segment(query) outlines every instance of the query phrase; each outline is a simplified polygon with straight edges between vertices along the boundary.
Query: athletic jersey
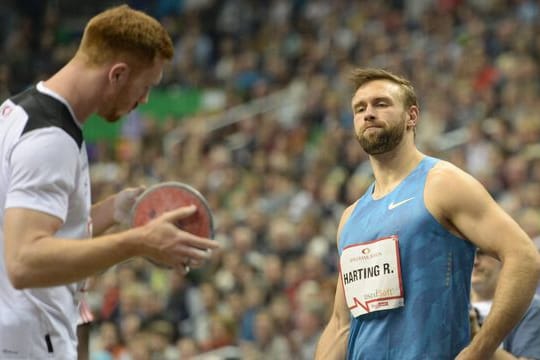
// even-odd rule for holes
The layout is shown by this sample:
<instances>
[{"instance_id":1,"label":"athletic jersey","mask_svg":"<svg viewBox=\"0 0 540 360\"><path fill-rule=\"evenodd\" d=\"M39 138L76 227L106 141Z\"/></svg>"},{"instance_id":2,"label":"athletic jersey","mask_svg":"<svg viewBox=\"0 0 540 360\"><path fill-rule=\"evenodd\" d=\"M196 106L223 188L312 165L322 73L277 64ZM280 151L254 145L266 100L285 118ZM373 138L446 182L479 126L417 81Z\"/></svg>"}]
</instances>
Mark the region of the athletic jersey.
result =
<instances>
[{"instance_id":1,"label":"athletic jersey","mask_svg":"<svg viewBox=\"0 0 540 360\"><path fill-rule=\"evenodd\" d=\"M376 360L388 360L453 359L470 341L470 332L468 312L471 275L475 251L473 244L450 233L427 211L424 200L424 190L428 172L439 160L425 156L417 167L389 194L380 199L373 199L374 183L358 201L349 218L343 226L339 241L340 275L351 314L350 334L348 341L348 359Z\"/></svg>"},{"instance_id":2,"label":"athletic jersey","mask_svg":"<svg viewBox=\"0 0 540 360\"><path fill-rule=\"evenodd\" d=\"M43 212L61 219L63 224L55 235L60 238L80 239L91 237L90 211L91 207L88 161L81 130L71 109L65 100L40 84L5 101L0 107L0 223L2 229L5 208L25 208ZM0 236L0 359L76 359L76 326L78 315L78 295L82 284L78 283L62 286L16 290L8 279L4 257L4 239L2 230Z\"/></svg>"}]
</instances>

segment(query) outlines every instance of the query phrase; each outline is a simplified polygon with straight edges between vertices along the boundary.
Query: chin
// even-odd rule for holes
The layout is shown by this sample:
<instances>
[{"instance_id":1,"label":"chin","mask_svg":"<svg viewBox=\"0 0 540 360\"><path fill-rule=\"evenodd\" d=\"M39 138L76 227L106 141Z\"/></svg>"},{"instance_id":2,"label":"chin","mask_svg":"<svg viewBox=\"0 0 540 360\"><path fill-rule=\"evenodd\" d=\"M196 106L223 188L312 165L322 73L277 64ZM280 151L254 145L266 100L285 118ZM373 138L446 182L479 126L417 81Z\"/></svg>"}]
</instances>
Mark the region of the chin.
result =
<instances>
[{"instance_id":1,"label":"chin","mask_svg":"<svg viewBox=\"0 0 540 360\"><path fill-rule=\"evenodd\" d=\"M118 121L123 115L118 113L114 113L110 112L111 113L103 114L99 114L106 122L113 123Z\"/></svg>"},{"instance_id":2,"label":"chin","mask_svg":"<svg viewBox=\"0 0 540 360\"><path fill-rule=\"evenodd\" d=\"M111 123L117 122L119 119L119 117L113 116L106 116L108 117L103 117L106 122Z\"/></svg>"},{"instance_id":3,"label":"chin","mask_svg":"<svg viewBox=\"0 0 540 360\"><path fill-rule=\"evenodd\" d=\"M472 275L471 280L471 284L477 284L482 282L483 278L481 276L477 275Z\"/></svg>"}]
</instances>

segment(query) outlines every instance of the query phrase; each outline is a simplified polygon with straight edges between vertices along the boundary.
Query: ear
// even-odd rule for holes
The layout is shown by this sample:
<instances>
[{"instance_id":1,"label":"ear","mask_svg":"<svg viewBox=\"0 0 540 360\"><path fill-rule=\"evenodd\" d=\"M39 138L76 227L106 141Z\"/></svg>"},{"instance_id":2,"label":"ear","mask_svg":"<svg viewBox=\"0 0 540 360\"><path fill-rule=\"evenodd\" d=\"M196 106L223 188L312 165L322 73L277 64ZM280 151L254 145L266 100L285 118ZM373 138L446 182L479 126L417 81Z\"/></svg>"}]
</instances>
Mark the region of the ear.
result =
<instances>
[{"instance_id":1,"label":"ear","mask_svg":"<svg viewBox=\"0 0 540 360\"><path fill-rule=\"evenodd\" d=\"M408 112L407 129L415 129L419 118L419 110L418 106L414 105L413 105L409 107Z\"/></svg>"},{"instance_id":2,"label":"ear","mask_svg":"<svg viewBox=\"0 0 540 360\"><path fill-rule=\"evenodd\" d=\"M116 86L123 85L127 80L129 76L130 71L129 66L125 63L115 63L110 69L108 73L108 79L110 83Z\"/></svg>"}]
</instances>

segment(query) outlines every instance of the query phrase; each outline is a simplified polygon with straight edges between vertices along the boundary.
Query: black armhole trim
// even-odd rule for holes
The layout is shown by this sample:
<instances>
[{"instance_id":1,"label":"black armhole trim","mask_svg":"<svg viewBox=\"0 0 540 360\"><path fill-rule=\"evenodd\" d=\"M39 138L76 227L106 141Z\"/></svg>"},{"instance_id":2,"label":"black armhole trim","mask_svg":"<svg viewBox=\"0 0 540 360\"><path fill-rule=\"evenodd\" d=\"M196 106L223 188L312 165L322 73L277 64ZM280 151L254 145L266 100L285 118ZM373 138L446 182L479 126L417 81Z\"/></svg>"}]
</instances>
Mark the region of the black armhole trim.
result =
<instances>
[{"instance_id":1,"label":"black armhole trim","mask_svg":"<svg viewBox=\"0 0 540 360\"><path fill-rule=\"evenodd\" d=\"M83 135L81 130L76 123L67 107L60 101L48 95L41 93L34 87L29 89L11 98L14 103L20 106L25 110L29 117L22 134L38 129L52 126L61 128L76 142L79 149L81 148L83 141Z\"/></svg>"}]
</instances>

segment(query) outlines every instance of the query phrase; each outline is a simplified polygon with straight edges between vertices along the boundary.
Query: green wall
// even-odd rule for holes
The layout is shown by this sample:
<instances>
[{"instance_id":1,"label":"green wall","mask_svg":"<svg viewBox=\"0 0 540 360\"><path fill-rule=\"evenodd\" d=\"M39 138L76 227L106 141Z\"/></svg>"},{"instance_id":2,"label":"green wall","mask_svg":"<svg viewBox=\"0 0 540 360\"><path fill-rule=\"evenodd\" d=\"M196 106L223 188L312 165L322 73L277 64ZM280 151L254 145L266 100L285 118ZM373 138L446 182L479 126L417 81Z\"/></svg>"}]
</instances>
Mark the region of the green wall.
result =
<instances>
[{"instance_id":1,"label":"green wall","mask_svg":"<svg viewBox=\"0 0 540 360\"><path fill-rule=\"evenodd\" d=\"M198 112L201 102L202 91L195 89L154 89L150 94L149 100L147 104L142 105L138 108L141 113L146 114L159 122L163 121L171 116L180 120L185 116ZM87 143L92 143L100 140L113 141L117 139L121 131L122 121L110 124L95 115L88 119L83 128L85 139Z\"/></svg>"}]
</instances>

